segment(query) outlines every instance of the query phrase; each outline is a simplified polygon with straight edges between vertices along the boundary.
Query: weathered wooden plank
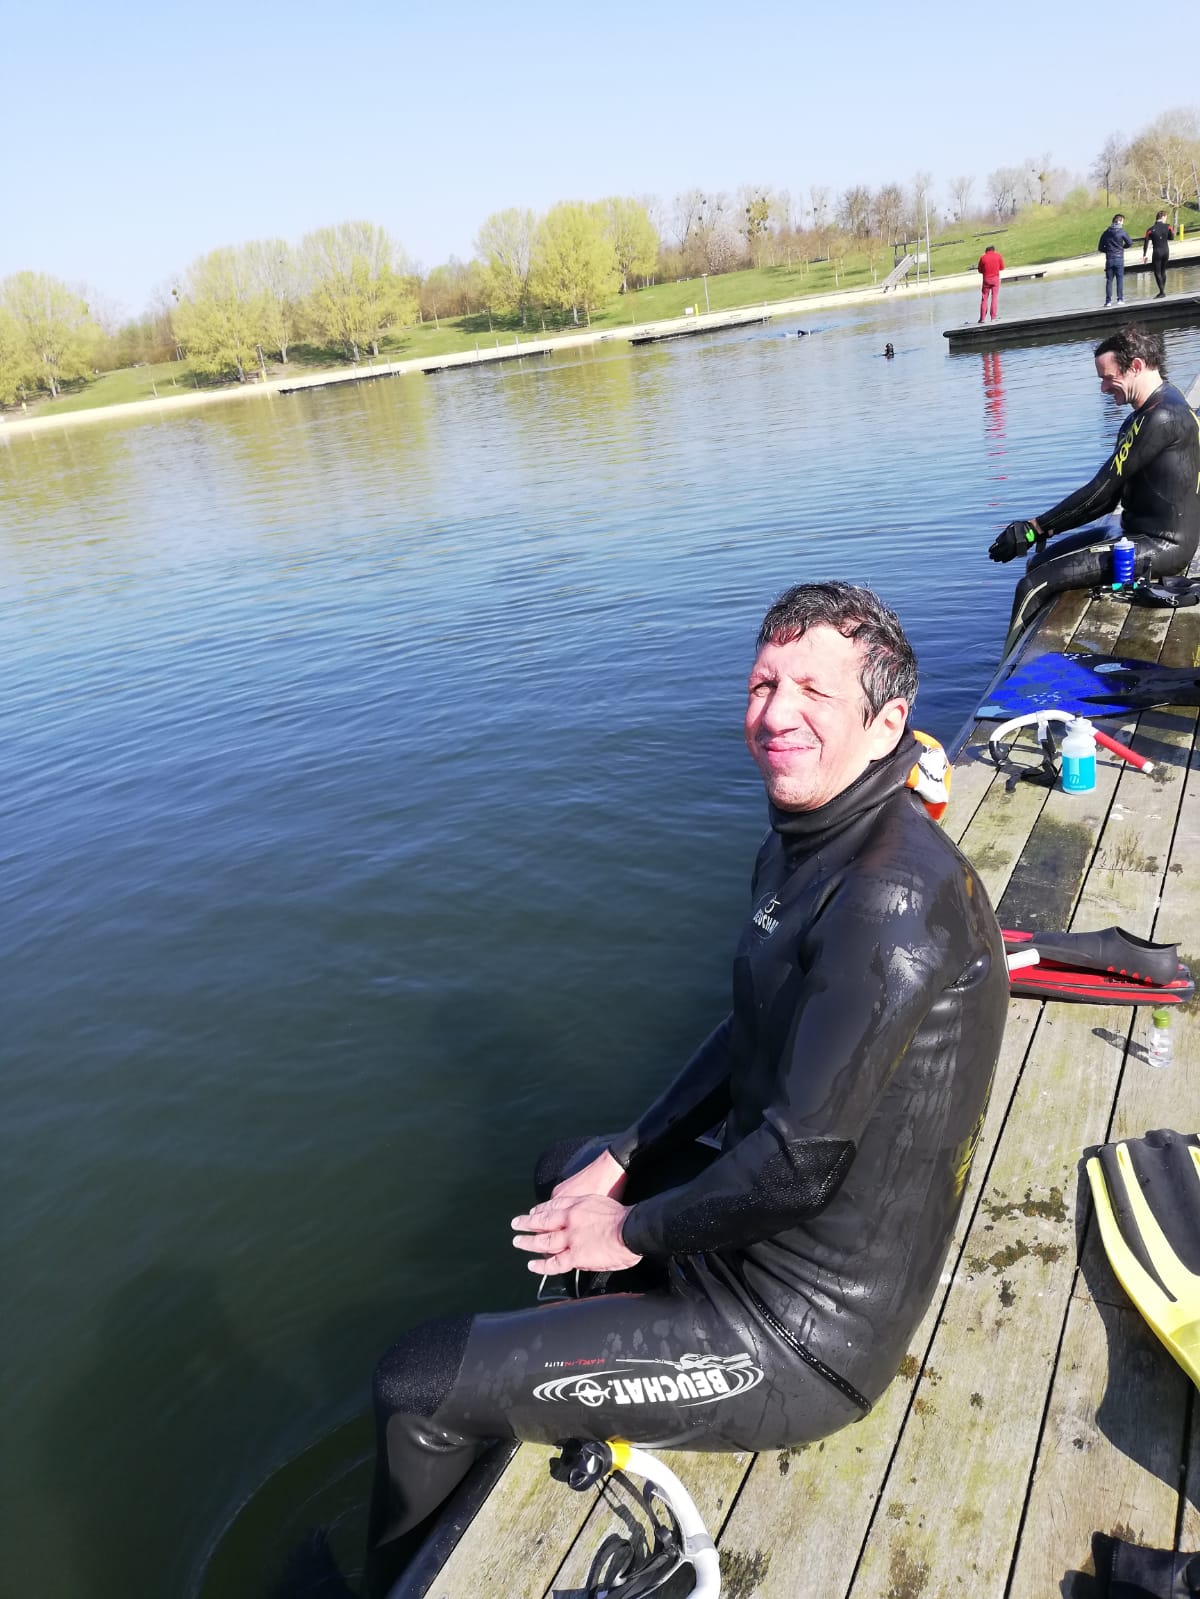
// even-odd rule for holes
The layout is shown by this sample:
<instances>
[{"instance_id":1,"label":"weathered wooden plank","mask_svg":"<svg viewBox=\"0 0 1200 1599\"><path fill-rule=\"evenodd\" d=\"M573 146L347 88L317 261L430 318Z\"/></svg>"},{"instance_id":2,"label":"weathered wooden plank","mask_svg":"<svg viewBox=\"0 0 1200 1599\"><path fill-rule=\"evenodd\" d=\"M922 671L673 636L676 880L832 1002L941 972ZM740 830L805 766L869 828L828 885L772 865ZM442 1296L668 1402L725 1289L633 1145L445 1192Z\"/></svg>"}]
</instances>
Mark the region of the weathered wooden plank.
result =
<instances>
[{"instance_id":1,"label":"weathered wooden plank","mask_svg":"<svg viewBox=\"0 0 1200 1599\"><path fill-rule=\"evenodd\" d=\"M523 1444L429 1590L431 1599L475 1599L482 1594L500 1594L516 1599L539 1599L591 1507L589 1498L551 1480L547 1464L555 1450L538 1445Z\"/></svg>"},{"instance_id":2,"label":"weathered wooden plank","mask_svg":"<svg viewBox=\"0 0 1200 1599\"><path fill-rule=\"evenodd\" d=\"M1069 647L1072 652L1090 651L1096 653L1120 654L1115 647L1129 613L1129 608L1121 603L1101 598L1091 602L1071 637Z\"/></svg>"},{"instance_id":3,"label":"weathered wooden plank","mask_svg":"<svg viewBox=\"0 0 1200 1599\"><path fill-rule=\"evenodd\" d=\"M1061 1586L1068 1571L1090 1571L1091 1532L1109 1531L1136 1542L1171 1547L1178 1493L1175 1481L1184 1435L1183 1375L1171 1367L1134 1311L1105 1304L1091 1307L1085 1319L1074 1300L1055 1376L1054 1395L1043 1435L1034 1492L1022 1534L1009 1599L1040 1599L1069 1590Z\"/></svg>"},{"instance_id":4,"label":"weathered wooden plank","mask_svg":"<svg viewBox=\"0 0 1200 1599\"><path fill-rule=\"evenodd\" d=\"M1092 1530L1112 1531L1154 1544L1170 1543L1174 1531L1185 1412L1179 1378L1135 1316L1113 1278L1089 1220L1081 1272L1070 1304L1011 1590L1013 1599L1031 1599L1055 1590L1065 1568L1086 1561ZM1114 805L1082 897L1077 922L1096 928L1115 921L1145 935L1153 928L1184 788L1182 766L1165 766L1154 783L1128 768L1122 775ZM1168 1111L1186 1077L1155 1070L1147 1064L1143 1044L1147 1013L1115 1008L1095 1013L1113 1018L1092 1028L1097 1048L1123 1059L1116 1117L1096 1141L1103 1141L1127 1119L1141 1132ZM1080 1148L1077 1176L1081 1217L1091 1212ZM1189 1086L1193 1107L1200 1084L1198 1072ZM1190 737L1179 734L1182 749L1190 749ZM1092 1057L1080 1056L1085 1071Z\"/></svg>"},{"instance_id":5,"label":"weathered wooden plank","mask_svg":"<svg viewBox=\"0 0 1200 1599\"><path fill-rule=\"evenodd\" d=\"M960 842L960 847L976 869L993 904L998 906L1005 895L1021 857L1045 807L1048 791L1036 785L1022 781L1010 786L1008 773L990 792L987 805L979 810Z\"/></svg>"},{"instance_id":6,"label":"weathered wooden plank","mask_svg":"<svg viewBox=\"0 0 1200 1599\"><path fill-rule=\"evenodd\" d=\"M941 1379L938 1369L926 1369L926 1358L980 1193L1018 1081L1041 1006L1028 1000L1012 1003L985 1124L968 1183L964 1206L938 1294L926 1315L900 1373L873 1412L860 1423L818 1444L757 1456L729 1520L719 1539L723 1570L754 1577L753 1586L738 1590L759 1599L830 1599L848 1592L861 1545L873 1518L899 1431L910 1408L918 1373L925 1369L928 1388L935 1390ZM803 1522L803 1536L795 1536L799 1517Z\"/></svg>"}]
</instances>

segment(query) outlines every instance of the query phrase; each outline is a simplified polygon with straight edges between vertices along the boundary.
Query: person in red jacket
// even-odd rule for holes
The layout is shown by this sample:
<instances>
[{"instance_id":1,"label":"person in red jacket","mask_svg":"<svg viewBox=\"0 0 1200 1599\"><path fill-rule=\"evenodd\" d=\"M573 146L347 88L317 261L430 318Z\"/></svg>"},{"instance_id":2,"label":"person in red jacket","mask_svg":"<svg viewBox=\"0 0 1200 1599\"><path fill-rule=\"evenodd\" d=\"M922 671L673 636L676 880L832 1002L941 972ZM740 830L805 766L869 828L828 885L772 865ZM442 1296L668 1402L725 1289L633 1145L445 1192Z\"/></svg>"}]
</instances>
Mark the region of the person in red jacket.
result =
<instances>
[{"instance_id":1,"label":"person in red jacket","mask_svg":"<svg viewBox=\"0 0 1200 1599\"><path fill-rule=\"evenodd\" d=\"M982 275L982 292L979 322L984 323L987 313L989 298L991 303L990 312L992 321L997 318L998 287L1004 266L1003 256L993 247L988 245L977 263L977 271Z\"/></svg>"}]
</instances>

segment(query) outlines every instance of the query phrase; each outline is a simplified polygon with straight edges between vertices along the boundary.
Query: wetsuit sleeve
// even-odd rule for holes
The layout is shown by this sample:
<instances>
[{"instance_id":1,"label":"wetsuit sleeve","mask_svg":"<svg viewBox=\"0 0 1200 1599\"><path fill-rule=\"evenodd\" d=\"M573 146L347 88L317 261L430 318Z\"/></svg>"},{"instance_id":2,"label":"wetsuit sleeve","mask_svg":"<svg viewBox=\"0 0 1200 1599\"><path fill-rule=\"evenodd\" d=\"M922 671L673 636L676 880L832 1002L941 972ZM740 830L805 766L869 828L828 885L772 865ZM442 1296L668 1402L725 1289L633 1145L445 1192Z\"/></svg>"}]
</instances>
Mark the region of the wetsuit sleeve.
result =
<instances>
[{"instance_id":1,"label":"wetsuit sleeve","mask_svg":"<svg viewBox=\"0 0 1200 1599\"><path fill-rule=\"evenodd\" d=\"M621 1229L626 1246L639 1255L664 1256L747 1246L788 1230L828 1205L851 1165L861 1133L932 1003L960 974L968 941L956 893L943 896L948 904L931 906L910 873L898 870L885 874L858 871L836 892L799 942L800 975L792 1024L780 1061L774 1092L761 1123L690 1182L633 1205Z\"/></svg>"},{"instance_id":2,"label":"wetsuit sleeve","mask_svg":"<svg viewBox=\"0 0 1200 1599\"><path fill-rule=\"evenodd\" d=\"M722 1120L729 1108L730 1038L733 1018L729 1016L710 1034L670 1086L629 1129L609 1145L610 1154L627 1170L649 1153L692 1140Z\"/></svg>"},{"instance_id":3,"label":"wetsuit sleeve","mask_svg":"<svg viewBox=\"0 0 1200 1599\"><path fill-rule=\"evenodd\" d=\"M1036 519L1044 534L1050 536L1075 528L1096 517L1110 513L1118 507L1130 479L1140 472L1175 440L1175 429L1166 408L1154 408L1141 415L1130 418L1119 434L1113 454L1090 482Z\"/></svg>"}]
</instances>

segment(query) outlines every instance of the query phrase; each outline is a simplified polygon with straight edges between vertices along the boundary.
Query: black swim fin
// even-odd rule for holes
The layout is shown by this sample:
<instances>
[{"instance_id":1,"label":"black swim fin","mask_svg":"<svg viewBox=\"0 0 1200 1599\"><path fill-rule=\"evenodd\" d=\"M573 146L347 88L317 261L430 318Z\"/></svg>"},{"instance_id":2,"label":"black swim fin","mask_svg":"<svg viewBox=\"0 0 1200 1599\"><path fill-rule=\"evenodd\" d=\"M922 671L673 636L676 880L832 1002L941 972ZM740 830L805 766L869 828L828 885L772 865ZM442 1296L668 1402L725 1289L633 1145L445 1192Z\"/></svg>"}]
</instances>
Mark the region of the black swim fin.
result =
<instances>
[{"instance_id":1,"label":"black swim fin","mask_svg":"<svg viewBox=\"0 0 1200 1599\"><path fill-rule=\"evenodd\" d=\"M1136 1138L1102 1146L1086 1164L1102 1242L1119 1281L1156 1336L1193 1381L1200 1384L1200 1137L1160 1129Z\"/></svg>"},{"instance_id":2,"label":"black swim fin","mask_svg":"<svg viewBox=\"0 0 1200 1599\"><path fill-rule=\"evenodd\" d=\"M1200 1594L1200 1554L1181 1553L1138 1546L1107 1534L1095 1533L1091 1536L1097 1599L1192 1599Z\"/></svg>"},{"instance_id":3,"label":"black swim fin","mask_svg":"<svg viewBox=\"0 0 1200 1599\"><path fill-rule=\"evenodd\" d=\"M1184 608L1200 603L1200 579L1181 574L1174 576L1138 579L1129 596L1133 604L1162 608Z\"/></svg>"},{"instance_id":4,"label":"black swim fin","mask_svg":"<svg viewBox=\"0 0 1200 1599\"><path fill-rule=\"evenodd\" d=\"M1194 667L1174 669L1148 664L1144 671L1123 663L1109 670L1102 667L1097 668L1097 675L1104 677L1103 693L1082 696L1083 702L1090 705L1119 704L1129 709L1145 709L1160 706L1200 705L1200 670Z\"/></svg>"},{"instance_id":5,"label":"black swim fin","mask_svg":"<svg viewBox=\"0 0 1200 1599\"><path fill-rule=\"evenodd\" d=\"M1189 969L1178 960L1177 946L1150 942L1117 927L1092 932L1058 933L1003 930L1004 948L1009 955L1036 949L1040 957L1038 964L1010 971L1010 991L1013 996L1102 1004L1147 1004L1157 1006L1182 1004L1194 996L1194 984Z\"/></svg>"}]
</instances>

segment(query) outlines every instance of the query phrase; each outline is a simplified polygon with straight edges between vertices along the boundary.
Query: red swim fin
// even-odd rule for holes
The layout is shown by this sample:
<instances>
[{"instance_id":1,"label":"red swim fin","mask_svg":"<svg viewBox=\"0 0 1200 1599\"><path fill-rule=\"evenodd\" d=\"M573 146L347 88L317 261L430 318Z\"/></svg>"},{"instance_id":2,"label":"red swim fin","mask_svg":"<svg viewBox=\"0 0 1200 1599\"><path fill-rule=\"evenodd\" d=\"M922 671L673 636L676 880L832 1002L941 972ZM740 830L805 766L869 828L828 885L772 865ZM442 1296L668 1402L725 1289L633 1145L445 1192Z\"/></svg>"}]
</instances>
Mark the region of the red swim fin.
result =
<instances>
[{"instance_id":1,"label":"red swim fin","mask_svg":"<svg viewBox=\"0 0 1200 1599\"><path fill-rule=\"evenodd\" d=\"M1012 996L1095 1004L1171 1006L1185 1003L1194 996L1194 984L1188 967L1179 962L1175 978L1167 982L1150 984L1116 974L1065 967L1055 962L1043 960L1038 964L1010 972L1010 992Z\"/></svg>"}]
</instances>

